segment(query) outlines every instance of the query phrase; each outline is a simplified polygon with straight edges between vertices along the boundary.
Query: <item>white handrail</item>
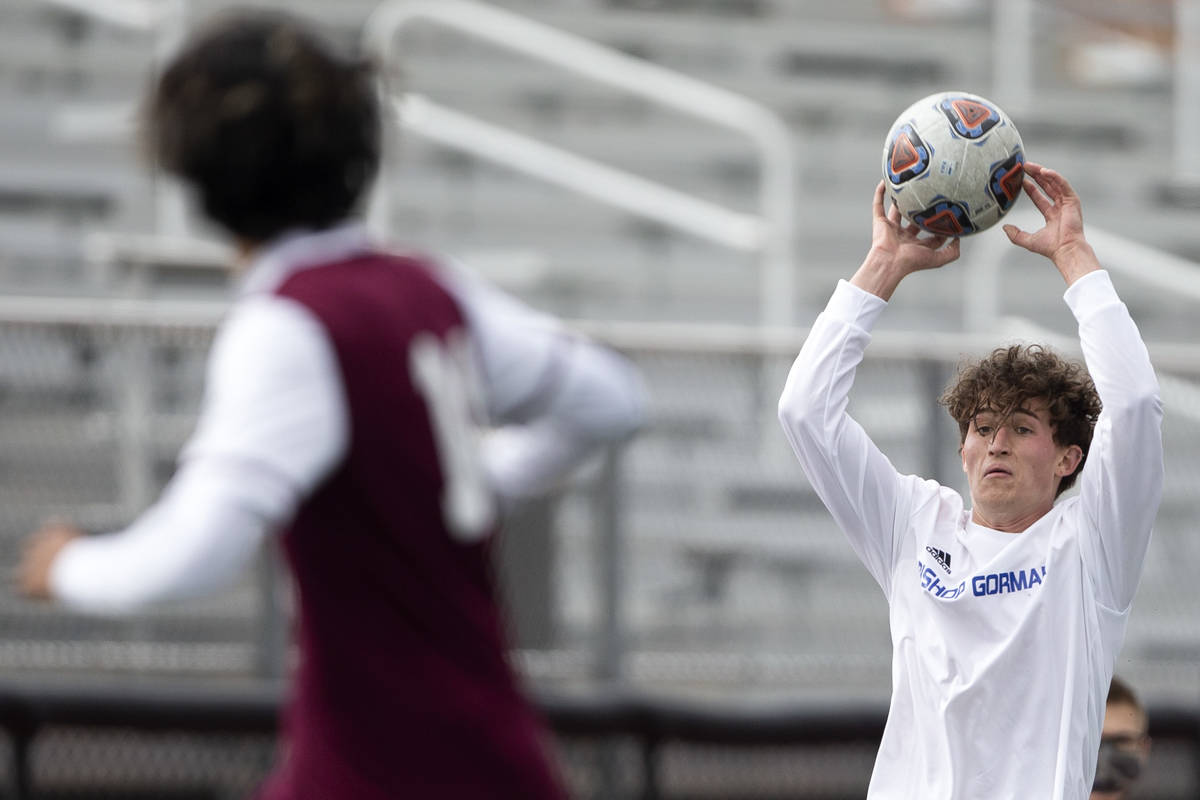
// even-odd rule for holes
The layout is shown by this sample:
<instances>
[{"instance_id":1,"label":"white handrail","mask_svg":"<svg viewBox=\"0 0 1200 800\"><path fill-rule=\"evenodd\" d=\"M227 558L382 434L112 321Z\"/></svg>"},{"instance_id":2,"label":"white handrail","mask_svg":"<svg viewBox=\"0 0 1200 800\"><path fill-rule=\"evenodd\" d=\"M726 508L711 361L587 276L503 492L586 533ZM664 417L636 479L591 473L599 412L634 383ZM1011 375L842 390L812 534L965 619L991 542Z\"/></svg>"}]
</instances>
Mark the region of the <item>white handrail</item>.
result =
<instances>
[{"instance_id":1,"label":"white handrail","mask_svg":"<svg viewBox=\"0 0 1200 800\"><path fill-rule=\"evenodd\" d=\"M163 329L214 329L230 308L228 300L187 300L171 298L24 296L0 296L0 325L123 327ZM595 320L567 320L567 327L619 349L670 354L792 357L807 339L809 328L729 324ZM954 362L965 356L980 356L1007 342L1017 340L1046 342L1073 358L1079 355L1078 341L1021 318L1005 316L991 331L932 334L927 331L878 330L873 334L869 356L899 361L929 360ZM1147 342L1147 346L1158 369L1200 379L1200 342Z\"/></svg>"},{"instance_id":2,"label":"white handrail","mask_svg":"<svg viewBox=\"0 0 1200 800\"><path fill-rule=\"evenodd\" d=\"M50 118L50 134L55 141L67 143L92 142L99 140L114 141L125 141L136 132L137 107L135 101L105 101L96 103L72 103L62 105Z\"/></svg>"},{"instance_id":3,"label":"white handrail","mask_svg":"<svg viewBox=\"0 0 1200 800\"><path fill-rule=\"evenodd\" d=\"M0 324L96 327L179 329L184 328L197 328L214 329L228 310L230 302L223 300L190 300L155 298L115 297L101 298L90 296L73 297L0 295Z\"/></svg>"},{"instance_id":4,"label":"white handrail","mask_svg":"<svg viewBox=\"0 0 1200 800\"><path fill-rule=\"evenodd\" d=\"M44 4L56 6L82 14L100 19L110 24L129 29L148 31L156 30L172 12L168 2L161 0L41 0Z\"/></svg>"},{"instance_id":5,"label":"white handrail","mask_svg":"<svg viewBox=\"0 0 1200 800\"><path fill-rule=\"evenodd\" d=\"M365 46L382 67L391 61L393 45L399 30L419 20L436 23L499 46L554 65L594 81L633 93L748 136L757 148L762 169L760 196L761 234L755 248L760 252L762 322L781 326L793 322L794 288L793 230L795 209L793 133L777 115L748 99L501 9L467 0L387 0L373 12L364 29ZM711 222L713 207L680 202L677 196L659 194L673 208L668 212L649 208L640 194L646 186L617 177L601 199L629 211L693 233ZM574 165L582 167L574 176L564 175L558 182L597 197L580 179L594 174L595 166L577 160ZM371 217L378 229L388 217L386 190L374 192ZM421 130L425 136L452 138L445 127L428 123ZM482 151L491 148L484 133L475 145ZM736 228L745 228L743 219L724 217ZM731 239L748 245L744 230ZM532 147L524 155L537 160ZM549 151L541 152L552 159L559 157ZM380 183L387 180L386 167Z\"/></svg>"},{"instance_id":6,"label":"white handrail","mask_svg":"<svg viewBox=\"0 0 1200 800\"><path fill-rule=\"evenodd\" d=\"M399 118L407 129L482 158L497 162L545 181L578 191L600 201L656 220L733 249L758 250L764 242L764 226L759 218L736 212L646 179L547 144L541 141L445 107L421 95L411 94L393 101Z\"/></svg>"}]
</instances>

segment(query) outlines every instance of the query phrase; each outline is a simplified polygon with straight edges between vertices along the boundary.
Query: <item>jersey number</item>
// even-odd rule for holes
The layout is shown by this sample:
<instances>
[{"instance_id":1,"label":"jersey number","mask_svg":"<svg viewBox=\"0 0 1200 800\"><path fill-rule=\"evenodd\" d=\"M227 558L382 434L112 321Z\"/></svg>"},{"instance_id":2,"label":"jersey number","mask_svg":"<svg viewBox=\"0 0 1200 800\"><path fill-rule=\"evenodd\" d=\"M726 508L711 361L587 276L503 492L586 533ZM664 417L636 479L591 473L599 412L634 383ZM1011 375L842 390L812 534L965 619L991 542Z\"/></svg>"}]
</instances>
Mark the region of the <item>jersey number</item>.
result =
<instances>
[{"instance_id":1,"label":"jersey number","mask_svg":"<svg viewBox=\"0 0 1200 800\"><path fill-rule=\"evenodd\" d=\"M479 541L487 535L494 520L495 502L484 473L474 412L478 401L469 341L460 331L453 331L443 341L427 333L414 337L410 346L410 371L415 387L423 397L431 419L437 452L443 476L442 512L444 521L454 539L467 543Z\"/></svg>"}]
</instances>

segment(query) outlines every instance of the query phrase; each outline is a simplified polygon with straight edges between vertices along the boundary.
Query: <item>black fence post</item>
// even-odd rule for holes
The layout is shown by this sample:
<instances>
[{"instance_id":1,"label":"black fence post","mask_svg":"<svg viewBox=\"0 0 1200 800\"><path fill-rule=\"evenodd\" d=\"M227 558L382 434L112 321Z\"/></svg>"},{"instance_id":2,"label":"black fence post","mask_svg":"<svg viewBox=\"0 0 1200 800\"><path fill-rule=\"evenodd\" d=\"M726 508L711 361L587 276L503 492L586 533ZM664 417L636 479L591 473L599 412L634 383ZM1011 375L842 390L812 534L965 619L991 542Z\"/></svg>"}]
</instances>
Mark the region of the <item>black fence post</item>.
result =
<instances>
[{"instance_id":1,"label":"black fence post","mask_svg":"<svg viewBox=\"0 0 1200 800\"><path fill-rule=\"evenodd\" d=\"M644 737L642 750L644 783L642 796L643 800L659 800L662 795L659 772L659 760L660 740L656 734L648 731Z\"/></svg>"},{"instance_id":2,"label":"black fence post","mask_svg":"<svg viewBox=\"0 0 1200 800\"><path fill-rule=\"evenodd\" d=\"M31 747L36 731L33 725L18 725L10 727L12 751L12 787L14 800L29 800L32 796L32 786L30 758Z\"/></svg>"}]
</instances>

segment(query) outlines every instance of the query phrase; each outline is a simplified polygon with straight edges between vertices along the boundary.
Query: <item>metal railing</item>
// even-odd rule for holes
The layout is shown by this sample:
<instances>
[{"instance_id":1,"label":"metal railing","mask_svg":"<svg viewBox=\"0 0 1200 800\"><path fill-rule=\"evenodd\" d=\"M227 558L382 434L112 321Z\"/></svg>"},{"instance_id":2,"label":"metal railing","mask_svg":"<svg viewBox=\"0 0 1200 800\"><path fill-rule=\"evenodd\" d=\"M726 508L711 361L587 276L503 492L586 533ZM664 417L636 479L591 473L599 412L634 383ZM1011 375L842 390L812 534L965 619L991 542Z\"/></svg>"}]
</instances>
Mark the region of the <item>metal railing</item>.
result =
<instances>
[{"instance_id":1,"label":"metal railing","mask_svg":"<svg viewBox=\"0 0 1200 800\"><path fill-rule=\"evenodd\" d=\"M486 4L461 0L390 0L380 5L367 21L364 33L366 48L384 69L396 58L394 41L402 30L418 22L434 23L544 62L596 82L635 94L654 103L710 122L749 137L758 152L760 164L759 215L742 214L452 110L422 96L389 97L406 129L439 142L572 190L632 213L733 249L759 254L761 319L765 325L792 324L794 295L795 148L793 132L779 116L747 98ZM377 231L388 231L388 159L368 211Z\"/></svg>"},{"instance_id":2,"label":"metal railing","mask_svg":"<svg viewBox=\"0 0 1200 800\"><path fill-rule=\"evenodd\" d=\"M756 254L759 266L761 319L765 324L784 325L794 323L795 155L794 133L783 119L763 105L736 94L488 4L459 0L392 0L379 5L364 26L365 47L377 60L383 71L398 58L395 41L403 29L420 22L444 26L738 133L750 139L759 158L758 214L745 214L457 111L418 93L392 93L384 83L385 102L407 131L564 188L641 217L737 251ZM186 28L187 0L109 2L93 5L74 0L42 0L94 16L108 23L153 34L160 60L176 48ZM210 243L189 241L184 199L176 182L162 176L156 190L157 236L142 236L136 244L144 258L212 263L213 253ZM134 104L74 105L61 110L55 119L54 134L63 141L130 136L133 130ZM390 232L391 159L385 157L368 206L368 222L375 231L385 236Z\"/></svg>"}]
</instances>

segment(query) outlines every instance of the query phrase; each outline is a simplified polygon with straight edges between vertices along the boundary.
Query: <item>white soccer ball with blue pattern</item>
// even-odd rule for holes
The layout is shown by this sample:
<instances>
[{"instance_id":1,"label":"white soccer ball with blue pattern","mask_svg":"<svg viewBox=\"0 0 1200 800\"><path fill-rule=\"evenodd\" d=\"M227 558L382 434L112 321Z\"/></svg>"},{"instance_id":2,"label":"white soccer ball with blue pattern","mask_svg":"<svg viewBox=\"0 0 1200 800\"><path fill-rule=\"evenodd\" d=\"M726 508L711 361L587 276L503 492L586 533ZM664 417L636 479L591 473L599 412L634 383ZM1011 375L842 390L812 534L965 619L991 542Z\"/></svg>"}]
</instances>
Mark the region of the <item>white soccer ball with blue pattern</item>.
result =
<instances>
[{"instance_id":1,"label":"white soccer ball with blue pattern","mask_svg":"<svg viewBox=\"0 0 1200 800\"><path fill-rule=\"evenodd\" d=\"M888 193L904 217L932 234L962 236L977 233L994 225L1011 209L1021 193L1025 159L1021 137L1011 119L994 102L967 92L941 92L924 98L911 105L896 120L886 138L883 153L883 171Z\"/></svg>"}]
</instances>

